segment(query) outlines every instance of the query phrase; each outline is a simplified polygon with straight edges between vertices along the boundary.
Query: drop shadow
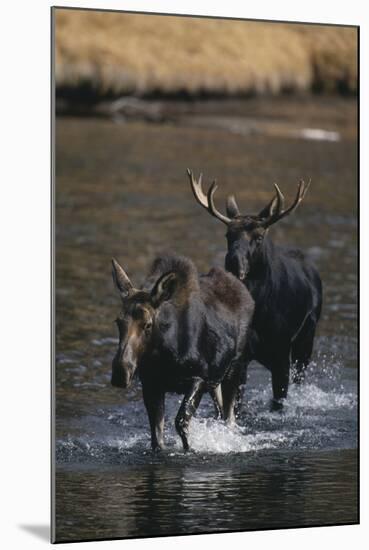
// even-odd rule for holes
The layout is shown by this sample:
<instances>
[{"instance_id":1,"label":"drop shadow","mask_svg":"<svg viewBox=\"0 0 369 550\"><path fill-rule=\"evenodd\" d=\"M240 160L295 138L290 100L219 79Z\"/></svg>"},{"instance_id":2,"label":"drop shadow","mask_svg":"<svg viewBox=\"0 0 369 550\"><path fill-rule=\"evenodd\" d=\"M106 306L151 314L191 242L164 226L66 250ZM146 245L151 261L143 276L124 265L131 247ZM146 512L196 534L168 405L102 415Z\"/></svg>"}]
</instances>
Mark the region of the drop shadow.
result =
<instances>
[{"instance_id":1,"label":"drop shadow","mask_svg":"<svg viewBox=\"0 0 369 550\"><path fill-rule=\"evenodd\" d=\"M50 541L50 526L48 525L19 525L20 528L32 534L38 538L49 543Z\"/></svg>"}]
</instances>

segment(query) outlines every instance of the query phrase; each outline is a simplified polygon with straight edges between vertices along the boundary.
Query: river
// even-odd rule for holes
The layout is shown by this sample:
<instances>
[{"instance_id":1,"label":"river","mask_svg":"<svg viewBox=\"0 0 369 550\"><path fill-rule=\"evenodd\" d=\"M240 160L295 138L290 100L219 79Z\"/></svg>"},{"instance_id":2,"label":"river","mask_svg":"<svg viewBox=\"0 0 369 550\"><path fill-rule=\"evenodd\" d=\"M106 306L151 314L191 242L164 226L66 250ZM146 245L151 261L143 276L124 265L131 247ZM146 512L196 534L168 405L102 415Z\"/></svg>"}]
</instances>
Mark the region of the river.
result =
<instances>
[{"instance_id":1,"label":"river","mask_svg":"<svg viewBox=\"0 0 369 550\"><path fill-rule=\"evenodd\" d=\"M329 104L307 103L303 108L270 102L252 118L244 112L202 116L195 112L175 121L152 123L136 120L111 120L95 118L58 118L56 122L56 300L55 449L56 541L64 541L353 523L358 522L357 493L357 149L354 102L332 99ZM167 448L160 456L151 455L147 420L138 380L128 392L110 386L111 362L118 342L114 320L120 308L111 278L111 257L116 256L136 285L142 282L154 255L169 250L191 257L201 272L223 262L226 243L222 224L207 214L193 199L186 174L187 167L204 174L205 182L218 178L217 205L222 209L226 195L234 192L242 212L255 213L270 200L275 181L291 201L300 178L313 180L307 195L298 211L271 229L270 236L278 243L299 246L311 256L320 271L324 287L324 308L305 385L291 387L284 413L269 413L271 387L269 371L254 362L250 368L239 425L231 429L213 419L213 407L205 397L191 426L192 454L184 455L173 425L180 396L167 396L166 433Z\"/></svg>"}]
</instances>

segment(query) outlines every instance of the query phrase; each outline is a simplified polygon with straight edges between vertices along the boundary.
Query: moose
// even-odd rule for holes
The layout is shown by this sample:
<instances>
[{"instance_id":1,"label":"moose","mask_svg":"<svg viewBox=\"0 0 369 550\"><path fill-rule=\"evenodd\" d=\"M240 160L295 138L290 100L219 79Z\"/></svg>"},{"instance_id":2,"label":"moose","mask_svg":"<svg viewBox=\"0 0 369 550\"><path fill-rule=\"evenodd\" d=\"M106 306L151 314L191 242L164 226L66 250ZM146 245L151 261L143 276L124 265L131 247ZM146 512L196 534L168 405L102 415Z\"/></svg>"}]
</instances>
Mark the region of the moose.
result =
<instances>
[{"instance_id":1,"label":"moose","mask_svg":"<svg viewBox=\"0 0 369 550\"><path fill-rule=\"evenodd\" d=\"M184 257L167 254L155 259L148 276L141 289L135 289L126 273L116 260L112 259L112 272L114 283L121 297L122 309L116 321L119 332L119 346L112 363L111 385L122 388L128 388L137 370L141 382L144 402L150 423L152 449L156 451L163 448L165 392L185 394L175 420L175 426L186 452L189 448L188 436L190 420L198 407L204 393L209 392L225 420L229 423L235 422L235 409L238 389L247 347L248 330L253 313L253 301L246 287L234 277L221 268L214 268L206 275L199 275L192 261Z\"/></svg>"},{"instance_id":2,"label":"moose","mask_svg":"<svg viewBox=\"0 0 369 550\"><path fill-rule=\"evenodd\" d=\"M227 229L226 236L228 244L224 268L244 283L254 300L255 308L250 334L248 357L256 360L271 371L273 396L271 406L272 410L281 410L288 391L291 365L294 366L294 382L299 383L303 381L305 369L311 358L316 327L320 316L322 304L322 283L317 270L307 257L298 249L284 248L273 243L268 234L270 227L294 211L304 198L309 185L301 181L298 186L296 197L290 206L285 209L285 199L277 184L274 184L275 194L269 203L256 215L241 214L234 196L228 196L226 203L226 216L216 209L214 201L214 194L217 188L216 180L211 185L206 194L203 190L201 174L198 180L194 178L192 171L188 169L188 175L193 193L197 201L213 216L226 225ZM245 364L243 381L245 381L247 364Z\"/></svg>"}]
</instances>

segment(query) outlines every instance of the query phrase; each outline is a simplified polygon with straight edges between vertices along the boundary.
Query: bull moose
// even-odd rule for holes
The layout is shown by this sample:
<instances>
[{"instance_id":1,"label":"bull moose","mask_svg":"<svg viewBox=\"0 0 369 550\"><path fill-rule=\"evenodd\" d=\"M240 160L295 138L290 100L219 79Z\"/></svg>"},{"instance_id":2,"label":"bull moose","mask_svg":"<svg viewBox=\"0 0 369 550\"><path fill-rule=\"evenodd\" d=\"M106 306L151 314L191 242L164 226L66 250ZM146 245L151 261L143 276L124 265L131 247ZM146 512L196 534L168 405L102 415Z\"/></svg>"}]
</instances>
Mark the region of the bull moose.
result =
<instances>
[{"instance_id":1,"label":"bull moose","mask_svg":"<svg viewBox=\"0 0 369 550\"><path fill-rule=\"evenodd\" d=\"M253 312L253 301L246 287L232 275L220 268L214 268L206 275L199 275L191 260L175 255L162 255L154 261L147 279L141 289L135 288L118 262L113 258L112 276L122 300L122 310L116 321L119 332L119 346L112 363L112 385L123 388L129 387L136 369L142 384L143 398L148 414L151 431L151 444L153 451L163 448L164 402L166 392L185 394L174 423L182 441L184 450L189 450L188 435L189 423L198 406L204 393L209 392L218 403L225 421L233 422L236 397L245 358L248 329Z\"/></svg>"},{"instance_id":2,"label":"bull moose","mask_svg":"<svg viewBox=\"0 0 369 550\"><path fill-rule=\"evenodd\" d=\"M197 181L192 172L188 170L191 187L196 200L213 216L225 224L227 228L226 236L228 245L225 261L225 268L243 282L250 292L255 302L255 312L253 318L249 357L255 359L271 371L273 392L272 409L280 410L287 395L289 383L291 364L295 367L294 382L301 382L312 353L314 337L322 306L322 285L320 277L315 267L300 250L278 246L268 237L268 231L271 226L293 212L303 200L309 185L300 181L295 199L289 207L285 209L285 200L277 184L274 184L275 194L271 200L258 214L248 215L241 215L234 196L229 196L226 203L226 216L217 210L214 203L214 196L217 186L215 180L206 193L202 190L201 174Z\"/></svg>"}]
</instances>

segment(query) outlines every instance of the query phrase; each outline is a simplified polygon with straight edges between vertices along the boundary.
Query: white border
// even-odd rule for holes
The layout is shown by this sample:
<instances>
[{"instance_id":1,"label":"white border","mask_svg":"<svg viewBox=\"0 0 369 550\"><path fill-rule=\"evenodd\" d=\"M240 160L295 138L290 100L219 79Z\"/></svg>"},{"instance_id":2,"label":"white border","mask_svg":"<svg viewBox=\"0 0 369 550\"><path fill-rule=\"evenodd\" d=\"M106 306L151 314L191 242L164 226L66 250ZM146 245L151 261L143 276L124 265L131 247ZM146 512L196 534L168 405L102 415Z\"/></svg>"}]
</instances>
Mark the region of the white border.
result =
<instances>
[{"instance_id":1,"label":"white border","mask_svg":"<svg viewBox=\"0 0 369 550\"><path fill-rule=\"evenodd\" d=\"M1 55L1 98L2 160L0 233L2 258L1 279L1 378L2 459L1 476L2 524L1 541L4 548L37 548L46 542L19 527L23 525L49 525L49 473L50 311L49 307L50 275L50 163L49 132L50 2L46 0L19 0L2 4ZM68 2L60 0L57 5L224 16L349 24L361 24L361 81L362 85L361 116L362 124L361 147L361 201L363 205L369 204L368 175L368 106L368 41L369 21L364 12L365 2L354 0L345 3L311 0L302 3L295 0L240 2L230 0L216 4L209 0L158 0L154 2L134 0L95 0ZM127 548L171 548L174 542L178 548L184 548L190 543L192 547L231 545L236 548L257 546L263 548L275 547L308 549L334 545L335 549L363 548L368 535L368 402L367 395L368 379L366 360L368 356L368 340L365 336L365 319L363 313L368 302L368 293L363 282L361 290L362 300L361 384L363 396L361 405L362 487L361 525L332 528L317 528L234 534L91 543L84 543L84 547L104 548L108 545L123 545ZM368 281L367 257L363 249L361 261L361 281ZM365 242L368 231L368 218L362 208L361 241Z\"/></svg>"}]
</instances>

